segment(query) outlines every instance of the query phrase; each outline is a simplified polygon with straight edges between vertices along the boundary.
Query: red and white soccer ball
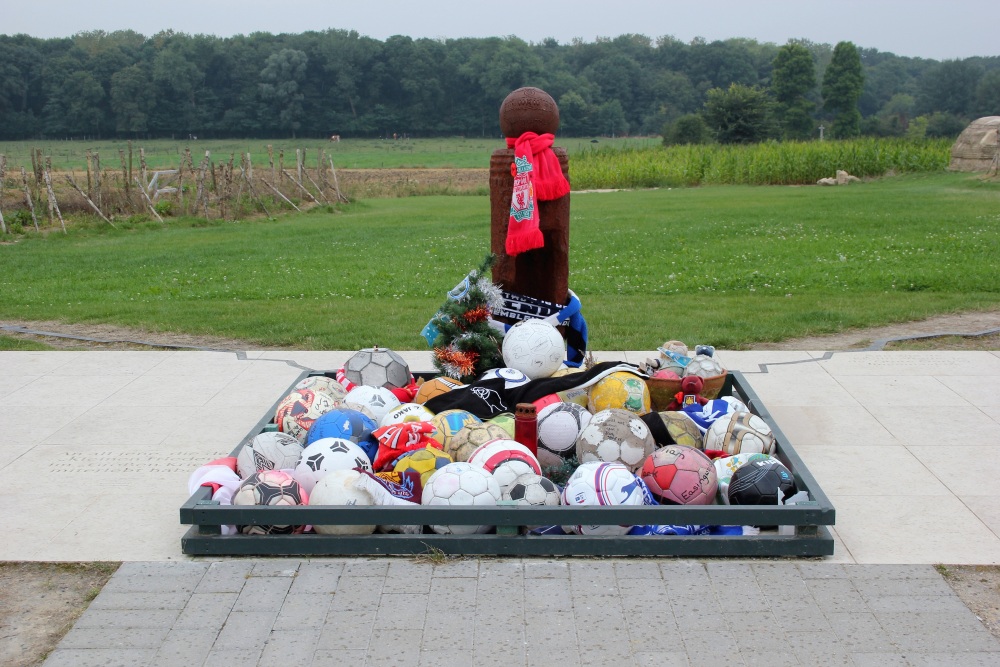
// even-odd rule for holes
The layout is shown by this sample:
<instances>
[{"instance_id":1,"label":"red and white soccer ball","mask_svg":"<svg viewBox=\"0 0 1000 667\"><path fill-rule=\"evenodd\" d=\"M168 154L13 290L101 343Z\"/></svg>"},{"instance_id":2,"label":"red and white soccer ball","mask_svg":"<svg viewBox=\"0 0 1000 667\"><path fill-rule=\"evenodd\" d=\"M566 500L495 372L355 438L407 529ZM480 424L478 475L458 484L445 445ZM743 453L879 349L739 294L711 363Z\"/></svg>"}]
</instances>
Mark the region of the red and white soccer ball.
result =
<instances>
[{"instance_id":1,"label":"red and white soccer ball","mask_svg":"<svg viewBox=\"0 0 1000 667\"><path fill-rule=\"evenodd\" d=\"M232 498L232 504L239 506L255 505L262 506L295 506L308 504L308 492L288 473L276 470L266 470L252 474L242 482ZM305 526L283 525L246 525L237 527L240 532L252 535L301 533Z\"/></svg>"},{"instance_id":2,"label":"red and white soccer ball","mask_svg":"<svg viewBox=\"0 0 1000 667\"><path fill-rule=\"evenodd\" d=\"M421 504L427 506L495 506L501 497L501 491L495 478L484 469L466 462L453 462L438 470L431 476L423 490ZM431 530L439 534L472 534L488 532L492 527L488 525L430 525Z\"/></svg>"},{"instance_id":3,"label":"red and white soccer ball","mask_svg":"<svg viewBox=\"0 0 1000 667\"><path fill-rule=\"evenodd\" d=\"M598 505L639 506L644 504L644 495L641 482L624 464L595 461L581 464L568 480L563 490L562 499L564 505L589 506ZM571 525L562 528L577 534L594 535L624 535L631 529L632 525Z\"/></svg>"},{"instance_id":4,"label":"red and white soccer ball","mask_svg":"<svg viewBox=\"0 0 1000 667\"><path fill-rule=\"evenodd\" d=\"M559 331L550 323L537 319L521 320L511 327L506 333L502 343L502 356L507 367L520 371L532 380L551 376L558 370L566 356L565 344Z\"/></svg>"},{"instance_id":5,"label":"red and white soccer ball","mask_svg":"<svg viewBox=\"0 0 1000 667\"><path fill-rule=\"evenodd\" d=\"M309 430L316 419L331 410L343 404L343 390L335 392L331 383L321 381L330 379L322 376L307 377L279 402L274 419L279 431L286 433L296 438L301 443L305 442Z\"/></svg>"},{"instance_id":6,"label":"red and white soccer ball","mask_svg":"<svg viewBox=\"0 0 1000 667\"><path fill-rule=\"evenodd\" d=\"M695 448L676 444L671 444L656 450L646 459L639 474L653 495L658 501L669 504L690 505L702 505L711 504L715 497L718 485L717 473L712 461L705 453Z\"/></svg>"},{"instance_id":7,"label":"red and white soccer ball","mask_svg":"<svg viewBox=\"0 0 1000 667\"><path fill-rule=\"evenodd\" d=\"M520 474L530 473L541 474L541 467L537 458L526 446L513 440L507 439L501 439L488 442L475 450L469 457L469 463L481 467L496 477L502 493Z\"/></svg>"},{"instance_id":8,"label":"red and white soccer ball","mask_svg":"<svg viewBox=\"0 0 1000 667\"><path fill-rule=\"evenodd\" d=\"M372 473L371 462L362 448L357 444L347 439L330 437L318 439L303 449L300 459L293 472L295 478L307 492L311 492L318 481L331 471L360 468Z\"/></svg>"}]
</instances>

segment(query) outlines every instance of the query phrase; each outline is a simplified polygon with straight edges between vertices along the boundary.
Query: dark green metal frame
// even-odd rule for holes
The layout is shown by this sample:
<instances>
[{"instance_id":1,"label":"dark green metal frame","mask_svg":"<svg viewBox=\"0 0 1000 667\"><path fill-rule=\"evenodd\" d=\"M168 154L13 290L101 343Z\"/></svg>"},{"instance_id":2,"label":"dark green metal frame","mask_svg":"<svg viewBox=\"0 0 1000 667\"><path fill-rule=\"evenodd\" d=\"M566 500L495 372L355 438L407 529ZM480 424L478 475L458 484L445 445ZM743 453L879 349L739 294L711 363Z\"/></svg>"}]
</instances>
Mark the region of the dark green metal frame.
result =
<instances>
[{"instance_id":1,"label":"dark green metal frame","mask_svg":"<svg viewBox=\"0 0 1000 667\"><path fill-rule=\"evenodd\" d=\"M192 526L181 539L183 553L191 555L396 555L441 552L447 554L533 556L629 556L832 556L835 543L827 527L835 524L835 509L742 374L730 371L722 394L737 396L770 425L777 439L776 456L792 471L799 489L808 491L809 501L792 506L722 506L588 507L294 507L290 508L221 506L210 499L210 488L200 488L180 508L180 523ZM497 527L496 534L457 535L419 534L377 534L358 536L300 535L221 535L221 525L489 525ZM719 536L640 536L528 535L526 526L554 525L745 525L778 526L777 530L763 530L759 535ZM247 438L269 429L277 403L248 434ZM329 375L333 373L305 372L295 383L310 375Z\"/></svg>"}]
</instances>

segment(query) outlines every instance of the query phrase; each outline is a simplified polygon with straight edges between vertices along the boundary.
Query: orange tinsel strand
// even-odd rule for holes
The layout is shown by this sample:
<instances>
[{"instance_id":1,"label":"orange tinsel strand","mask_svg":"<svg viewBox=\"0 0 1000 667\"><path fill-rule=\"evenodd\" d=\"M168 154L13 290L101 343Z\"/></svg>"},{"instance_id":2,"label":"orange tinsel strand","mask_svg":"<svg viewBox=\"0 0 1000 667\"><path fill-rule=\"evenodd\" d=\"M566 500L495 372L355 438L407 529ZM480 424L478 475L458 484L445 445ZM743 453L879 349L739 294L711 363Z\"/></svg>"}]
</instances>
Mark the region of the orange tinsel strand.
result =
<instances>
[{"instance_id":1,"label":"orange tinsel strand","mask_svg":"<svg viewBox=\"0 0 1000 667\"><path fill-rule=\"evenodd\" d=\"M463 314L463 318L470 324L486 321L490 315L490 310L484 306L480 306L478 307L467 311Z\"/></svg>"}]
</instances>

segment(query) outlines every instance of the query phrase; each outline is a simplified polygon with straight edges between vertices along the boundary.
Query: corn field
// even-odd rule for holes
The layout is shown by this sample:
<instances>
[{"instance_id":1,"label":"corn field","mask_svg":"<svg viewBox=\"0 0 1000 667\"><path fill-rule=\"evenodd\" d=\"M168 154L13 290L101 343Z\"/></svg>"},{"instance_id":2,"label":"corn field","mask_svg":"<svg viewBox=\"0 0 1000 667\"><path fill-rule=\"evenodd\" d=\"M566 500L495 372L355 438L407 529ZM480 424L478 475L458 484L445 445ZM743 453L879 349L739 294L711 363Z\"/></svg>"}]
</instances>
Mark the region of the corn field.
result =
<instances>
[{"instance_id":1,"label":"corn field","mask_svg":"<svg viewBox=\"0 0 1000 667\"><path fill-rule=\"evenodd\" d=\"M749 145L685 145L616 150L593 149L574 156L571 167L573 189L673 187L728 184L769 185L815 184L820 178L833 177L838 169L859 177L876 177L891 173L942 171L948 166L951 141L946 139L914 141L899 139L863 138L849 141L772 142Z\"/></svg>"}]
</instances>

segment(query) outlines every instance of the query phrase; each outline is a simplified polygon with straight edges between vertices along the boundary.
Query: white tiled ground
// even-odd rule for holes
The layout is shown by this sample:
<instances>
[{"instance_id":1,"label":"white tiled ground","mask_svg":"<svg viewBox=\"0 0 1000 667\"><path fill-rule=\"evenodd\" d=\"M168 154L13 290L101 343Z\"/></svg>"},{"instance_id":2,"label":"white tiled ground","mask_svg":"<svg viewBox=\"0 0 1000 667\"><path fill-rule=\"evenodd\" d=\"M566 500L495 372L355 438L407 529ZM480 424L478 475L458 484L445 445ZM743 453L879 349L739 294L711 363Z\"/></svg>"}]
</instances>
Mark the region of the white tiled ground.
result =
<instances>
[{"instance_id":1,"label":"white tiled ground","mask_svg":"<svg viewBox=\"0 0 1000 667\"><path fill-rule=\"evenodd\" d=\"M340 367L352 352L8 352L0 353L0 499L11 536L0 545L0 560L181 560L178 508L187 497L187 478L198 465L228 453L305 368L328 370ZM1000 563L1000 507L995 492L1000 469L1000 395L1000 352L719 352L725 366L742 372L837 508L835 563ZM652 351L598 352L597 359L642 362ZM432 369L429 352L403 352L412 369Z\"/></svg>"}]
</instances>

